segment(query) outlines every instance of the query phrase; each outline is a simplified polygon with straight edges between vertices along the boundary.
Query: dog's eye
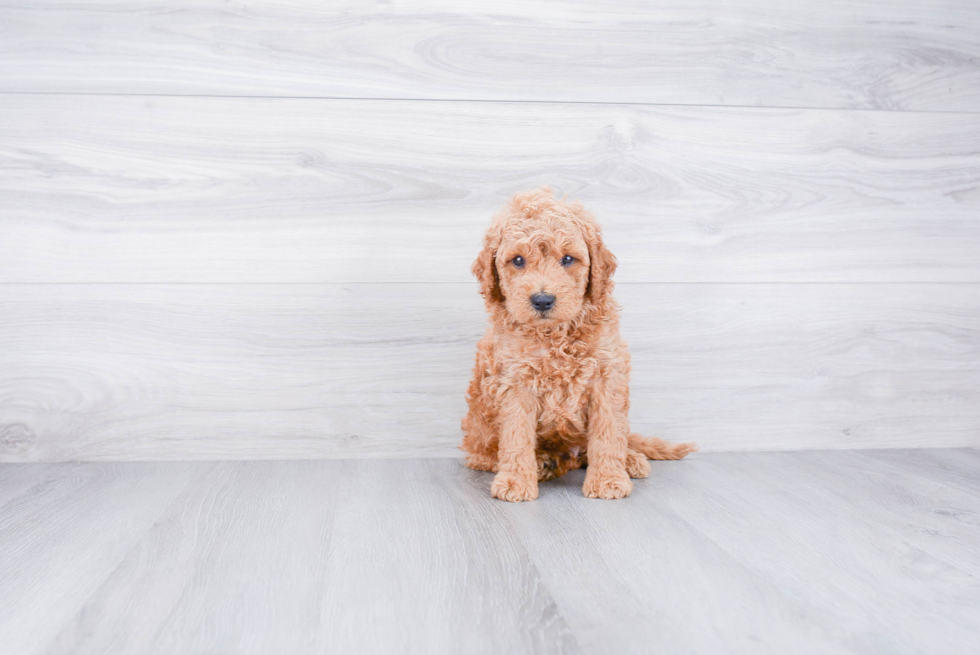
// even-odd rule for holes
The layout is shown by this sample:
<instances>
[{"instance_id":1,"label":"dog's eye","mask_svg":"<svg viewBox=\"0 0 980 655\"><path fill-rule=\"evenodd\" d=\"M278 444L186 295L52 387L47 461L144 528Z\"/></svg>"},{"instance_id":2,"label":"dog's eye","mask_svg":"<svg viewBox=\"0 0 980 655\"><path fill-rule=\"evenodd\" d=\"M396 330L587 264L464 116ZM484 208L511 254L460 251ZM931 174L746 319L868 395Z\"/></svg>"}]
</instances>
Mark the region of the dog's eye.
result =
<instances>
[{"instance_id":1,"label":"dog's eye","mask_svg":"<svg viewBox=\"0 0 980 655\"><path fill-rule=\"evenodd\" d=\"M564 255L561 260L561 265L566 267L570 265L575 262L575 258L569 255Z\"/></svg>"},{"instance_id":2,"label":"dog's eye","mask_svg":"<svg viewBox=\"0 0 980 655\"><path fill-rule=\"evenodd\" d=\"M517 268L523 268L525 264L525 259L521 256L515 256L510 262Z\"/></svg>"}]
</instances>

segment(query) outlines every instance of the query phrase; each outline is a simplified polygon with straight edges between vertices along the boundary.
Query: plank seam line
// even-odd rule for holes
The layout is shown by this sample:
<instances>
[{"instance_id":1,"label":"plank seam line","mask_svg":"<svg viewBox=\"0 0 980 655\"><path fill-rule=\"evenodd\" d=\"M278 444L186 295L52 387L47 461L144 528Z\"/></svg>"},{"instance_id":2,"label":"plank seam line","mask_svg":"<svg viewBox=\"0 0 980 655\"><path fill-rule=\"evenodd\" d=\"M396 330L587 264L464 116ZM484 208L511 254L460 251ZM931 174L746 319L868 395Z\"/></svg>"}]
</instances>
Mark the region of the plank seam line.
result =
<instances>
[{"instance_id":1,"label":"plank seam line","mask_svg":"<svg viewBox=\"0 0 980 655\"><path fill-rule=\"evenodd\" d=\"M381 281L345 281L341 282L323 281L297 282L258 282L252 281L216 282L116 282L94 281L96 282L0 282L0 287L78 286L159 286L180 287L203 286L330 286L334 287L355 286L464 286L476 288L475 282ZM617 282L617 286L790 286L980 286L980 281L750 281L742 282L720 281L692 281L640 282L627 281Z\"/></svg>"},{"instance_id":2,"label":"plank seam line","mask_svg":"<svg viewBox=\"0 0 980 655\"><path fill-rule=\"evenodd\" d=\"M869 112L908 114L979 115L980 110L892 109L883 108L777 105L758 105L642 102L619 101L559 100L545 100L541 99L521 100L466 98L438 98L323 96L261 95L149 93L73 92L69 91L0 91L0 95L72 96L119 97L150 97L173 98L276 100L364 101L375 102L406 102L511 104L625 106L672 108L745 109L778 111L783 110Z\"/></svg>"}]
</instances>

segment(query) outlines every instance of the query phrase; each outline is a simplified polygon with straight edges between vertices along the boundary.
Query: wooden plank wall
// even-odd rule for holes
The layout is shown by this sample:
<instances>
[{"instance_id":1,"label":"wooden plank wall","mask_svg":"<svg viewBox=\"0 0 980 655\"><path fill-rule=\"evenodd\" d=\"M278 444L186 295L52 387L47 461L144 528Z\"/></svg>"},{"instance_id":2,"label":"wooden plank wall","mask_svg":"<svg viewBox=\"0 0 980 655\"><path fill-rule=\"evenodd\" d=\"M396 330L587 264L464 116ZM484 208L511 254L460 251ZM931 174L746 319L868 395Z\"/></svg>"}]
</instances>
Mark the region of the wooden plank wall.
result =
<instances>
[{"instance_id":1,"label":"wooden plank wall","mask_svg":"<svg viewBox=\"0 0 980 655\"><path fill-rule=\"evenodd\" d=\"M620 263L617 292L634 356L633 424L641 432L700 442L706 450L980 446L980 7L973 0L765 3L758 0L668 2L272 2L49 0L0 6L0 461L454 455L472 353L485 319L468 269L490 215L514 192L543 184L584 201L601 220Z\"/></svg>"}]
</instances>

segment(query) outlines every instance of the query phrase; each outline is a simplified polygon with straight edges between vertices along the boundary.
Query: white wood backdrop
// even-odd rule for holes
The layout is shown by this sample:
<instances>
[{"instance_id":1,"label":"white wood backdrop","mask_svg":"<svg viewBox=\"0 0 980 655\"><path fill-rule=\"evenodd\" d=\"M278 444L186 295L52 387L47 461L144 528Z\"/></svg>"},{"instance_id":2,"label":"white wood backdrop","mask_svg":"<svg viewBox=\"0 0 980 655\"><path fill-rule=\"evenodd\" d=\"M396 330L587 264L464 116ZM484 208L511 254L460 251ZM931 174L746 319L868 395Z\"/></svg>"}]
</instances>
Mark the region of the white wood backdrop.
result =
<instances>
[{"instance_id":1,"label":"white wood backdrop","mask_svg":"<svg viewBox=\"0 0 980 655\"><path fill-rule=\"evenodd\" d=\"M643 433L700 441L706 450L980 445L980 6L971 0L836 2L548 2L228 3L68 1L0 5L0 457L1 461L453 455L473 349L485 319L468 268L490 215L514 192L545 183L582 200L598 215L621 262L618 291L634 356L633 423Z\"/></svg>"},{"instance_id":2,"label":"white wood backdrop","mask_svg":"<svg viewBox=\"0 0 980 655\"><path fill-rule=\"evenodd\" d=\"M419 0L273 0L233 3L220 0L39 0L3 3L0 12L0 91L205 95L448 99L774 106L975 111L980 103L980 13L975 0L781 0Z\"/></svg>"}]
</instances>

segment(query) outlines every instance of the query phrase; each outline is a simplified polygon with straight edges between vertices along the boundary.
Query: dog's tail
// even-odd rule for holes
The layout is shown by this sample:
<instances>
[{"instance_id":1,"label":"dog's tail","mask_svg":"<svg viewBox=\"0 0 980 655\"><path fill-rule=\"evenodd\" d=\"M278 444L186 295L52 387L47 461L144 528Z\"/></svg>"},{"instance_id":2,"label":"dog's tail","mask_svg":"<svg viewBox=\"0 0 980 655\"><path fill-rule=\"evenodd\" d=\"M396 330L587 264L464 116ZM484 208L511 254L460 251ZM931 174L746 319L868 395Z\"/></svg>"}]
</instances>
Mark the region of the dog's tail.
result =
<instances>
[{"instance_id":1,"label":"dog's tail","mask_svg":"<svg viewBox=\"0 0 980 655\"><path fill-rule=\"evenodd\" d=\"M628 447L633 450L638 451L649 459L656 460L677 460L681 459L690 453L698 451L698 445L694 443L671 443L661 439L643 437L632 432L628 438Z\"/></svg>"}]
</instances>

